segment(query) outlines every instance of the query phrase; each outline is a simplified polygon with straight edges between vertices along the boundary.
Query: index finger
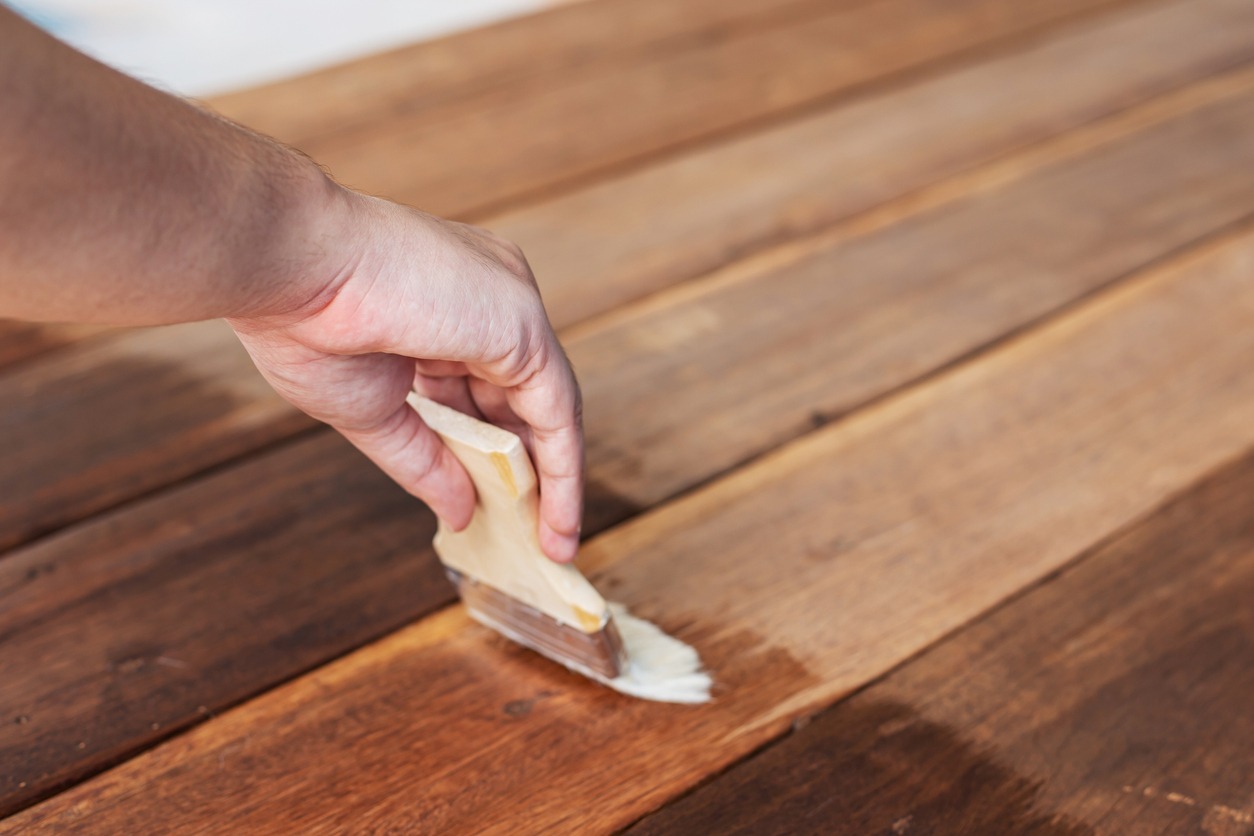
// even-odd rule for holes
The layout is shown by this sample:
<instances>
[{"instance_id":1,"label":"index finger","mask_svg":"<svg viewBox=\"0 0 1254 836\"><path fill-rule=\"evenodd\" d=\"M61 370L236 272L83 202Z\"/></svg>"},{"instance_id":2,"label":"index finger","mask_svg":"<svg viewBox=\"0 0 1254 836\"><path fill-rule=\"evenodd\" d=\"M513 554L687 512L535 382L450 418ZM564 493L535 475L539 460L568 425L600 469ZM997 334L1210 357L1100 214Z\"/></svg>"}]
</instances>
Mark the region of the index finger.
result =
<instances>
[{"instance_id":1,"label":"index finger","mask_svg":"<svg viewBox=\"0 0 1254 836\"><path fill-rule=\"evenodd\" d=\"M583 509L584 453L581 400L577 381L559 346L552 359L532 378L520 385L509 399L516 415L531 428L533 458L539 482L540 504L539 538L542 550L551 558L559 562L570 562L577 554Z\"/></svg>"}]
</instances>

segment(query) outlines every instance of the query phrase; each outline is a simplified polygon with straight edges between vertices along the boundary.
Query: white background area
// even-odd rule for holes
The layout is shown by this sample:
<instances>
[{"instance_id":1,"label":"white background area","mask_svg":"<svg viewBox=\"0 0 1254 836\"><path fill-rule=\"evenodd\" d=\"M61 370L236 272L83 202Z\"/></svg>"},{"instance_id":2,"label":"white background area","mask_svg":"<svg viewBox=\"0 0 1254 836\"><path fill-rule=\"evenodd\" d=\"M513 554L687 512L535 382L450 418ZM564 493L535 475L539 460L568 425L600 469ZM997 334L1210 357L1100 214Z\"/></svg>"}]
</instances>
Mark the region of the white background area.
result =
<instances>
[{"instance_id":1,"label":"white background area","mask_svg":"<svg viewBox=\"0 0 1254 836\"><path fill-rule=\"evenodd\" d=\"M14 8L60 38L104 62L165 89L187 95L204 96L301 73L358 56L531 11L552 4L550 0L260 0L6 0Z\"/></svg>"}]
</instances>

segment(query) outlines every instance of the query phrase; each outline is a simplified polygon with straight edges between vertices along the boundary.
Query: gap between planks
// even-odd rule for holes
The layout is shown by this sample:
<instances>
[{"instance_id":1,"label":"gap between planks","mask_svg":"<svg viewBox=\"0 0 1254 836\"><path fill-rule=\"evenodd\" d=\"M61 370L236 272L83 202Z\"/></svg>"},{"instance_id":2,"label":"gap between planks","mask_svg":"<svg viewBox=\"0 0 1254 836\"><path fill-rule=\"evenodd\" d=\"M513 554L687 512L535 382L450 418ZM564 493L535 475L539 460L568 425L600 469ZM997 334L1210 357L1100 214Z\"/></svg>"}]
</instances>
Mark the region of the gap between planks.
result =
<instances>
[{"instance_id":1,"label":"gap between planks","mask_svg":"<svg viewBox=\"0 0 1254 836\"><path fill-rule=\"evenodd\" d=\"M1178 115L1229 93L1228 88L1245 84L1245 69L1225 71L1200 82L1185 82L1183 87L1163 93L1160 98L1134 104L1126 111L1096 118L1092 124L1080 124L1071 130L1008 152L1010 159L993 157L991 162L889 200L859 214L834 221L832 225L814 232L801 231L795 238L768 238L749 247L737 246L738 260L729 265L709 267L688 279L628 300L616 308L575 319L562 332L572 338L599 327L602 319L610 321L631 316L632 309L653 307L647 300L657 295L660 304L688 297L687 288L698 294L702 283L716 283L794 259L839 238L866 234L911 215L934 208L940 204L1001 185L1016 176L1015 168L1030 169L1069 154L1080 153L1126 133ZM121 336L126 332L94 326L36 325L66 335L53 345L16 356L0 366L0 374L74 345ZM491 226L493 217L480 219ZM867 98L855 94L854 100Z\"/></svg>"},{"instance_id":2,"label":"gap between planks","mask_svg":"<svg viewBox=\"0 0 1254 836\"><path fill-rule=\"evenodd\" d=\"M1029 146L1022 161L1016 156L993 164L987 171L978 167L946 185L948 181L854 216L852 220L840 223L834 233L823 233L796 245L786 244L715 273L709 282L715 287L724 279L751 276L770 264L797 258L840 239L865 234L918 213L931 210L946 202L962 198L966 190L983 191L1006 183L1056 159L1094 149L1141 126L1146 126L1208 103L1231 92L1228 88L1249 82L1242 70L1172 91L1159 100L1136 106L1121 115L1107 116L1071 135L1066 133L1033 149ZM606 323L598 321L562 330L568 340L601 327ZM687 299L686 284L678 284L673 294L662 296L659 306ZM699 279L692 287L693 295L704 292ZM610 313L605 322L612 323L621 319ZM621 318L635 315L628 309ZM249 454L245 453L231 460L238 461ZM1173 8L1169 3L1161 9Z\"/></svg>"},{"instance_id":3,"label":"gap between planks","mask_svg":"<svg viewBox=\"0 0 1254 836\"><path fill-rule=\"evenodd\" d=\"M620 63L690 48L721 32L733 32L771 20L801 20L830 6L829 0L784 0L773 4L757 2L674 3L655 0L601 0L541 10L525 16L372 55L290 79L206 98L204 104L249 127L297 146L333 137L364 125L361 119L347 119L344 110L367 114L364 123L377 123L427 105L469 100L485 91L485 82L474 83L484 63L491 64L503 47L520 40L544 42L555 36L570 53L550 50L537 54L530 49L502 67L486 83L515 90L547 75L556 75L587 64ZM9 353L0 345L0 369L42 357L72 344L112 332L108 327L0 321L0 344L8 330L14 340L31 331L47 331L49 344ZM434 95L411 99L415 77L436 88ZM579 30L592 25L603 38L589 42L587 33ZM484 55L483 43L495 43L499 51ZM379 96L379 87L389 88L382 101L364 104ZM643 29L641 40L632 38L635 28ZM319 99L319 107L309 108L311 97ZM361 90L366 78L373 82L368 90ZM400 78L401 89L391 89Z\"/></svg>"},{"instance_id":4,"label":"gap between planks","mask_svg":"<svg viewBox=\"0 0 1254 836\"><path fill-rule=\"evenodd\" d=\"M835 6L829 11L828 15L835 14L848 14L851 10L855 13L860 8L869 8L886 3L896 3L900 0L859 0L858 3L853 3L841 6ZM465 41L469 43L478 43L477 38L486 38L496 30L493 27L486 31L479 31L479 33L466 33L462 35L453 36L453 40L458 42ZM1134 0L1093 0L1093 6L1100 6L1101 10L1109 11L1119 6L1134 5ZM1073 10L1069 13L1063 14L1063 21L1074 18L1079 19L1086 15L1097 14L1097 9L1093 8L1084 8L1080 10ZM367 71L373 65L371 61L379 61L379 63L387 63L387 55L383 56L378 56L374 59L365 59L351 65L357 68L361 71ZM266 86L258 95L264 96L268 93L280 95L282 90L286 88L287 85L296 84L298 81L288 81L288 83ZM431 44L420 45L413 48L415 53L423 54L425 50L432 50L439 51L440 45L445 43L447 39ZM1051 18L1051 14L1045 14L1042 19L1045 23L1037 22L1038 28L1042 28L1048 31L1048 26L1057 24L1061 25L1059 20ZM804 3L794 3L792 4L784 4L784 8L803 10L809 9L813 6L817 8L816 4ZM935 54L932 60L936 61L943 60L943 56L948 54L950 50L939 48ZM338 70L326 71L332 77L346 73L347 69L342 70ZM482 217L489 212L485 208L484 211L471 213L473 217ZM505 24L505 28L511 28L515 24L522 24L526 21L512 21L512 23ZM515 202L514 209L525 204L530 203L530 201L525 201L521 202ZM1011 31L1017 31L1017 35L1025 35L1025 29L1015 30L1012 27ZM872 71L869 78L875 78L876 75L885 75L876 71ZM245 94L238 94L238 96L246 99L251 97L247 90ZM327 78L327 74L315 74L313 78ZM1146 0L1136 0L1136 4L1146 5ZM1028 24L1026 29L1027 33L1031 33L1032 29L1032 25ZM699 46L705 38L697 38L696 42ZM928 59L923 59L923 66L929 65ZM632 168L629 164L627 168L621 169L618 173ZM901 0L905 3L909 3L915 0ZM715 138L710 142L719 142L719 139ZM1152 4L1147 4L1147 8L1152 8ZM71 332L66 332L66 336L71 336ZM427 207L434 208L439 212L439 207ZM440 61L436 61L436 65L440 65ZM232 100L230 97L222 100ZM892 86L892 81L889 81L889 85ZM0 327L3 327L3 323L0 323ZM424 201L418 201L420 204ZM979 43L978 37L976 42ZM617 8L617 5L612 7Z\"/></svg>"},{"instance_id":5,"label":"gap between planks","mask_svg":"<svg viewBox=\"0 0 1254 836\"><path fill-rule=\"evenodd\" d=\"M999 14L996 0L964 0L939 7L924 0L880 0L843 9L792 27L720 42L660 62L635 66L631 72L576 78L528 99L502 101L446 113L431 110L340 141L310 144L302 149L331 169L343 182L448 216L472 219L561 194L615 174L838 103L853 91L927 77L932 70L952 66L955 54L969 61L1014 50L1026 34L1045 35L1068 23L1076 25L1146 0L1067 0L1065 8L1035 0L1012 15ZM868 35L840 48L819 39L818 30L836 38L861 29ZM766 60L775 64L770 81L755 68ZM478 149L466 167L452 164L470 148ZM505 147L498 141L502 132L516 138ZM444 163L433 170L431 158Z\"/></svg>"},{"instance_id":6,"label":"gap between planks","mask_svg":"<svg viewBox=\"0 0 1254 836\"><path fill-rule=\"evenodd\" d=\"M878 832L904 817L923 832L960 833L992 828L1018 831L1005 816L1030 811L1038 825L1061 815L1077 822L1058 831L1128 833L1150 816L1158 819L1156 830L1231 833L1254 819L1241 808L1242 768L1251 728L1232 695L1249 691L1240 681L1254 647L1230 640L1249 616L1232 607L1253 578L1254 534L1244 510L1254 496L1254 451L1247 449L1135 522L1019 594L800 725L793 733L645 818L633 833L685 832L699 821L707 831L756 833L788 826L801 833L835 820L858 832ZM1137 810L1131 794L1179 805ZM938 754L946 757L944 773L933 770ZM1067 655L1052 653L1063 638ZM1090 793L1103 801L1094 810ZM774 800L754 807L753 798Z\"/></svg>"},{"instance_id":7,"label":"gap between planks","mask_svg":"<svg viewBox=\"0 0 1254 836\"><path fill-rule=\"evenodd\" d=\"M1249 251L1237 259L1254 267L1254 218L1247 217L1215 237L1170 258L1158 261L1132 276L1094 291L1084 304L1067 316L1044 321L1040 325L1006 339L998 349L979 362L966 363L955 367L924 386L908 388L848 417L843 428L853 436L875 425L886 415L896 412L908 412L929 400L931 386L943 386L956 378L982 376L989 361L1004 365L1015 351L1028 347L1044 336L1057 340L1103 318L1158 285L1166 285L1173 274L1200 273L1209 262L1241 249ZM1254 443L1253 438L1249 444L1237 447L1196 474L1190 481L1161 497L1148 509L1127 519L1093 542L1099 544L1166 504L1227 464L1241 457ZM779 462L797 462L810 439L803 438L766 453L761 459L757 473L762 476ZM1041 575L1046 577L1066 569L1074 558L1070 558ZM789 709L786 703L775 710L777 715ZM769 715L760 722L764 724L775 718ZM812 434L817 437L825 431L819 430ZM595 574L595 563L588 569Z\"/></svg>"},{"instance_id":8,"label":"gap between planks","mask_svg":"<svg viewBox=\"0 0 1254 836\"><path fill-rule=\"evenodd\" d=\"M881 403L881 402L886 404L893 400L896 395L890 394L881 399L877 399L871 403L868 407ZM684 491L680 496L670 501L679 501L682 497L695 491L695 488L688 491ZM934 375L928 375L922 380L926 381L930 380L934 377L942 376L940 372L938 372ZM1031 334L1020 334L1014 338L1017 339L1022 339L1029 338ZM975 356L981 355L988 352L983 349L975 352ZM959 364L957 362L953 364L949 364L944 368L949 369ZM340 658L341 654L336 654L330 659ZM279 683L289 681L289 678L286 678ZM767 454L760 458L767 458L771 454ZM997 345L1000 345L1003 341L999 340ZM1103 293L1112 290L1107 288ZM1051 320L1058 317L1049 317ZM798 439L799 443L804 439ZM920 385L925 385L925 383L921 383Z\"/></svg>"},{"instance_id":9,"label":"gap between planks","mask_svg":"<svg viewBox=\"0 0 1254 836\"><path fill-rule=\"evenodd\" d=\"M1097 196L1084 197L1088 193L1081 189L1080 195L1072 194L1078 181L1081 185L1087 181L1087 174L1077 180L1073 175L1071 186L1064 188L1061 183L1056 183L1042 194L1039 186L1031 187L1025 192L1021 189L1010 190L999 199L1007 206L999 208L995 202L981 215L968 219L968 222L980 227L984 226L989 217L996 217L1004 215L1018 203L1022 203L1035 205L1039 204L1055 206L1055 210L1061 212L1065 210L1066 206L1077 201L1083 202L1092 202ZM1145 180L1145 167L1150 165L1150 170L1170 163L1181 148L1188 149L1188 131L1183 136L1179 136L1179 125L1169 131L1159 131L1152 135L1140 137L1137 142L1130 144L1129 148L1116 153L1112 152L1101 156L1109 158L1102 166L1110 166L1112 162L1119 159L1133 149L1143 146L1150 147L1158 147L1157 157L1152 157L1130 172L1124 171L1124 177L1131 176L1137 180ZM1215 219L1200 219L1201 226L1194 225L1193 233L1182 230L1173 231L1170 224L1166 229L1155 232L1155 225L1145 226L1145 218L1140 217L1137 212L1131 211L1136 207L1125 207L1126 211L1118 214L1124 214L1124 225L1130 227L1112 240L1113 229L1107 236L1106 241L1108 247L1114 247L1114 241L1128 236L1162 238L1165 233L1170 233L1169 238L1182 242L1192 240L1202 231L1207 229L1209 224L1216 223ZM1197 132L1197 125L1206 126L1208 131L1215 136L1221 137L1232 132L1231 115L1241 113L1241 108L1220 108L1211 113L1190 120L1189 124L1196 123L1193 133ZM1213 153L1202 154L1198 159L1214 159L1217 165L1228 163L1235 164L1240 157L1233 157L1234 150L1222 141L1217 141L1212 149ZM666 496L669 489L666 482L660 481L650 489L655 499ZM1163 136L1153 137L1162 134L1167 137L1175 137L1176 148L1168 153L1164 150ZM970 254L969 259L973 259L972 265L980 264L980 248L976 247L974 252ZM1157 188L1160 193L1166 187L1170 192L1171 180L1150 182L1160 182ZM1144 266L1145 262L1134 259L1126 264L1129 270L1133 264ZM1101 280L1109 281L1112 277L1100 275L1089 279L1089 281ZM1083 257L1086 252L1082 249L1072 255L1072 260ZM906 242L919 231L917 227L905 237ZM1188 178L1188 169L1182 169L1177 176ZM617 349L611 353L620 360L622 351ZM689 473L689 477L700 481L700 474ZM1226 119L1218 119L1221 114L1232 111ZM937 352L931 352L929 362L934 362L939 358L931 356ZM1120 171L1122 166L1114 165L1112 170ZM1236 165L1237 170L1244 170L1246 166ZM944 238L952 238L952 234L946 233ZM608 373L594 377L609 377ZM754 444L759 444L761 440L752 440ZM1170 149L1174 147L1169 143L1165 148ZM1216 193L1217 200L1223 193ZM604 468L604 461L597 468ZM1084 262L1074 266L1078 269ZM1049 177L1044 182L1053 182ZM1055 269L1060 269L1060 265L1055 265ZM1207 176L1213 179L1213 173ZM753 447L745 447L746 451ZM1205 178L1196 182L1203 182ZM948 271L942 270L942 274ZM1203 147L1212 148L1208 145Z\"/></svg>"},{"instance_id":10,"label":"gap between planks","mask_svg":"<svg viewBox=\"0 0 1254 836\"><path fill-rule=\"evenodd\" d=\"M661 310L704 297L717 291L753 280L852 239L873 234L908 219L957 202L993 192L1049 166L1074 159L1145 130L1213 104L1249 93L1254 87L1254 62L1206 79L1042 140L933 184L926 185L841 220L817 232L770 244L743 256L740 260L625 302L612 309L592 315L560 329L563 342L575 342L605 330L641 320Z\"/></svg>"},{"instance_id":11,"label":"gap between planks","mask_svg":"<svg viewBox=\"0 0 1254 836\"><path fill-rule=\"evenodd\" d=\"M1098 539L1093 544L1041 577L1010 593L1003 599L935 638L880 673L810 713L797 716L780 736L770 739L710 774L622 828L623 832L654 832L654 821L663 822L662 829L673 825L667 817L683 807L690 799L715 790L720 783L747 770L755 770L761 759L775 759L781 748L800 735L805 737L807 728L813 723L840 710L851 702L865 697L953 643L960 642L974 629L982 627L1002 617L1025 601L1040 595L1045 588L1061 583L1086 564L1101 560L1103 555L1155 522L1164 514L1192 497L1242 464L1254 459L1254 443L1249 447L1232 454L1230 459L1215 464L1211 470L1198 475L1194 481L1163 497L1159 503Z\"/></svg>"},{"instance_id":12,"label":"gap between planks","mask_svg":"<svg viewBox=\"0 0 1254 836\"><path fill-rule=\"evenodd\" d=\"M891 458L910 457L910 444L933 445L941 459L965 456L945 427L988 401L1006 412L958 445L980 444L980 431L995 441L990 474L969 460L956 475L937 461L922 495L963 514L950 521L940 506L918 531L876 528L892 519L858 521L849 532L878 568L893 569L895 548L929 542L928 527L947 521L938 556L914 567L912 578L928 593L909 605L933 621L908 619L910 637L891 633L862 645L879 628L850 614L819 635L798 620L809 595L852 587L849 561L801 566L806 543L785 538L757 603L730 598L729 577L697 576L723 623L681 627L729 664L729 652L749 667L722 669L736 687L710 710L728 721L712 726L695 713L668 713L623 702L490 641L455 611L432 617L230 713L12 820L12 827L81 824L120 827L143 820L187 824L205 813L204 798L228 801L239 822L373 826L403 826L424 814L397 805L425 801L401 790L416 775L428 776L433 825L447 824L447 816L510 817L510 804L525 805L535 826L619 827L679 788L693 771L673 758L692 756L709 769L785 730L789 713L805 713L838 697L927 637L1049 572L1252 443L1247 414L1254 412L1254 392L1232 386L1231 372L1242 370L1243 345L1217 344L1192 322L1204 317L1237 339L1254 308L1246 272L1254 259L1254 236L1247 235L1214 245L1105 294L1077 313L976 363L778 451L762 462L685 501L664 506L592 542L597 573L633 601L646 597L639 571L653 569L647 585L673 603L687 600L685 570L736 556L742 569L761 563L761 527L791 507L791 493L845 487L851 521L893 487ZM518 771L502 757L477 762L472 743L439 712L424 715L414 682L439 682L450 712L489 723L491 704L522 688L554 687L558 693L524 722L492 723L483 729L522 747L553 723L580 728L585 747L561 751L562 761ZM770 659L725 643L748 630L806 670L761 679L752 672ZM1049 505L1067 494L1078 470L1109 481L1097 507ZM507 774L526 782L501 806L440 801L443 792L490 792ZM1000 429L1020 412L1052 428L1044 449L1030 450ZM324 796L337 756L351 752L371 782L352 782L349 795ZM1032 537L1044 537L1030 567L988 563L1006 545L1023 554ZM1018 474L1016 483L1001 483L1004 517L985 505L982 478ZM250 774L217 770L213 765L247 737ZM578 775L597 802L572 810L561 779ZM833 656L830 642L880 648L881 661ZM961 591L959 611L937 622L928 599ZM864 586L847 604L874 612L887 589ZM733 522L751 497L771 497L766 517ZM599 751L621 733L640 744L615 747L617 769L606 771ZM978 569L997 569L988 589L962 589L961 580ZM989 513L1004 527L992 541L981 540L979 522ZM1059 526L1055 514L1079 514L1078 531ZM788 599L760 611L775 583ZM266 785L284 780L282 811ZM292 773L291 747L303 750L301 772ZM1085 379L1058 378L1058 362ZM766 616L781 619L774 629L760 634ZM1139 339L1152 331L1165 337L1155 345ZM601 780L632 792L614 796ZM947 544L976 550L943 554ZM1115 383L1112 367L1131 376ZM1090 391L1107 403L1086 403ZM1029 480L1023 469L1045 468ZM674 755L660 761L657 745ZM1090 458L1100 448L1110 459Z\"/></svg>"},{"instance_id":13,"label":"gap between planks","mask_svg":"<svg viewBox=\"0 0 1254 836\"><path fill-rule=\"evenodd\" d=\"M289 79L209 97L206 104L234 120L295 146L338 138L426 108L503 95L526 95L577 73L631 65L698 48L716 38L799 22L832 11L832 0L695 0L594 0L538 10L524 16L363 57ZM317 109L307 107L310 96L321 99ZM845 0L846 5L864 4L875 0ZM427 89L414 90L416 77Z\"/></svg>"}]
</instances>

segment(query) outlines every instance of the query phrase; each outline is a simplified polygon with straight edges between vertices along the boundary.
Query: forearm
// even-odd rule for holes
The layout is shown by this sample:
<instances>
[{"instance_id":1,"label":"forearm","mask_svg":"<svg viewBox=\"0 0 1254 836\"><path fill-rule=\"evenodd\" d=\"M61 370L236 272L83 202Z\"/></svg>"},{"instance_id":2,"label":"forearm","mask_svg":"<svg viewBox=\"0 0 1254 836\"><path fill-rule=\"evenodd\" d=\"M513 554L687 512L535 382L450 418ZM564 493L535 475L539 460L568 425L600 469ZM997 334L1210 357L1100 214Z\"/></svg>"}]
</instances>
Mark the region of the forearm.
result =
<instances>
[{"instance_id":1,"label":"forearm","mask_svg":"<svg viewBox=\"0 0 1254 836\"><path fill-rule=\"evenodd\" d=\"M520 434L528 445L540 477L541 545L556 560L571 560L577 548L582 501L582 442L578 386L544 311L535 278L519 248L489 233L345 190L297 153L107 69L43 34L0 6L0 317L140 325L227 317L267 379L294 404L336 428L408 490L427 501L455 529L467 525L475 508L475 491L465 471L406 401L414 388Z\"/></svg>"},{"instance_id":2,"label":"forearm","mask_svg":"<svg viewBox=\"0 0 1254 836\"><path fill-rule=\"evenodd\" d=\"M324 254L341 194L313 163L288 149L104 67L45 35L0 5L0 317L124 324L148 324L281 312L312 304L322 289L303 286L304 266Z\"/></svg>"}]
</instances>

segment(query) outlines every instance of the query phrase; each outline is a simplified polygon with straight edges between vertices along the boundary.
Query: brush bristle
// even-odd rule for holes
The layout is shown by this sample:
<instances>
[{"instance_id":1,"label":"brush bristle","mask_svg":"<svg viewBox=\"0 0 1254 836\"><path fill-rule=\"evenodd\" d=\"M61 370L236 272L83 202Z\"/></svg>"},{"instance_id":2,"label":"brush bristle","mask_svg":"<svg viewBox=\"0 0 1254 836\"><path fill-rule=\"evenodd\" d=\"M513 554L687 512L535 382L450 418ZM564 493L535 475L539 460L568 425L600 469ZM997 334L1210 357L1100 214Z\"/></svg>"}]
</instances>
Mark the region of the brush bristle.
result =
<instances>
[{"instance_id":1,"label":"brush bristle","mask_svg":"<svg viewBox=\"0 0 1254 836\"><path fill-rule=\"evenodd\" d=\"M609 687L637 698L670 703L699 704L709 702L713 683L710 674L704 670L696 649L666 633L656 625L631 614L624 605L610 602L609 607L626 649L628 664L620 676L612 680L600 680Z\"/></svg>"},{"instance_id":2,"label":"brush bristle","mask_svg":"<svg viewBox=\"0 0 1254 836\"><path fill-rule=\"evenodd\" d=\"M566 624L488 585L446 567L448 575L473 618L518 643L530 648L563 665L593 678L613 680L620 676L627 667L627 658L615 623L608 615L601 629L588 633Z\"/></svg>"},{"instance_id":3,"label":"brush bristle","mask_svg":"<svg viewBox=\"0 0 1254 836\"><path fill-rule=\"evenodd\" d=\"M611 614L601 630L590 634L562 624L551 617L487 585L445 568L473 618L515 642L532 649L566 667L616 690L638 698L663 702L697 704L709 701L712 682L695 649L668 635L656 626L631 614L622 605L610 603Z\"/></svg>"}]
</instances>

